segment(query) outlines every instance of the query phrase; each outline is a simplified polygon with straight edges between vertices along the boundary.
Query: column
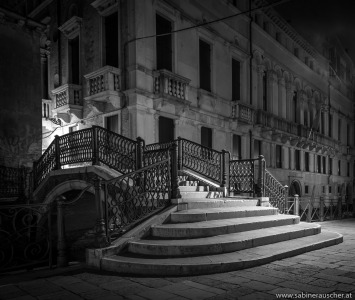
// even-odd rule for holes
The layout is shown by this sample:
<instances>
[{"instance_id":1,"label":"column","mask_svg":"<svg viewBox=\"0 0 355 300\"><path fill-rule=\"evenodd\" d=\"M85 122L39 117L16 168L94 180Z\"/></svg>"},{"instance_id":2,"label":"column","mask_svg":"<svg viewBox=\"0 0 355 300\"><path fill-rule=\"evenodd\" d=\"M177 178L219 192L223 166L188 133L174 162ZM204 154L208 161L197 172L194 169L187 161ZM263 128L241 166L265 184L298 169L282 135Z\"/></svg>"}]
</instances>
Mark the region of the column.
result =
<instances>
[{"instance_id":1,"label":"column","mask_svg":"<svg viewBox=\"0 0 355 300\"><path fill-rule=\"evenodd\" d=\"M290 82L286 82L286 117L287 120L291 121L293 120L292 117L293 116L292 111L293 92L292 86Z\"/></svg>"},{"instance_id":2,"label":"column","mask_svg":"<svg viewBox=\"0 0 355 300\"><path fill-rule=\"evenodd\" d=\"M258 106L259 88L258 90L259 84L259 78L258 67L253 60L252 69L252 105L256 107L260 107Z\"/></svg>"},{"instance_id":3,"label":"column","mask_svg":"<svg viewBox=\"0 0 355 300\"><path fill-rule=\"evenodd\" d=\"M286 96L285 79L283 78L278 78L278 107L279 111L278 112L278 116L282 118L286 118Z\"/></svg>"},{"instance_id":4,"label":"column","mask_svg":"<svg viewBox=\"0 0 355 300\"><path fill-rule=\"evenodd\" d=\"M261 65L260 65L258 66L257 67L257 103L258 103L257 106L258 109L263 109L263 81L262 83L264 71L265 67Z\"/></svg>"}]
</instances>

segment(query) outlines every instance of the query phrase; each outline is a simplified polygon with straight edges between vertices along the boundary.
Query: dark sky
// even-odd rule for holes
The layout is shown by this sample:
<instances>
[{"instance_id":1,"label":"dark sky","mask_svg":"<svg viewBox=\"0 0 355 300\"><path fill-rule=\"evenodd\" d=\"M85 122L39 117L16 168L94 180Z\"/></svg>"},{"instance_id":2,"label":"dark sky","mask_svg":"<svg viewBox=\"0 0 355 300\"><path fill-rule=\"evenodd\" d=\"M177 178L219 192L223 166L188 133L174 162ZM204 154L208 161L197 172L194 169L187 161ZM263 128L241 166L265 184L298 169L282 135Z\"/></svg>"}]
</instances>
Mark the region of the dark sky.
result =
<instances>
[{"instance_id":1,"label":"dark sky","mask_svg":"<svg viewBox=\"0 0 355 300\"><path fill-rule=\"evenodd\" d=\"M328 36L337 36L341 41L345 49L346 48L354 63L355 63L355 0L289 0L289 1L275 7L275 8L291 26L295 28L305 38L316 47L320 43ZM275 0L270 2L276 2Z\"/></svg>"}]
</instances>

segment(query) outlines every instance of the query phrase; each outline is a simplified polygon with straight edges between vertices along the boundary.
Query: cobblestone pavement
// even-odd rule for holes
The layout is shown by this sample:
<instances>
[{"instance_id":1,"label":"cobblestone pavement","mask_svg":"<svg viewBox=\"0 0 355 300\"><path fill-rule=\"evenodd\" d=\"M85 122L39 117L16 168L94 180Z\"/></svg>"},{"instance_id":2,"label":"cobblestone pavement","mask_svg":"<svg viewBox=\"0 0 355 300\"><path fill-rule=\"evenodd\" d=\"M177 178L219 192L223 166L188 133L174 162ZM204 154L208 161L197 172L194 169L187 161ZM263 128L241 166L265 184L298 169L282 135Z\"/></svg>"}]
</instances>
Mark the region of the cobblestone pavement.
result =
<instances>
[{"instance_id":1,"label":"cobblestone pavement","mask_svg":"<svg viewBox=\"0 0 355 300\"><path fill-rule=\"evenodd\" d=\"M328 299L339 299L338 296L342 296L346 299L355 299L355 218L321 223L323 229L339 232L344 235L344 242L338 245L311 252L257 267L244 270L212 275L184 277L149 278L145 277L119 276L114 274L95 271L78 266L65 271L59 269L33 272L8 276L0 278L0 299L14 299L18 300L45 299L55 300L60 299L70 300L81 299L102 299L106 300L121 299L141 300L148 299L157 300L196 299L291 299L292 295L282 295L278 298L276 294L302 294L303 299L311 299L310 294L327 294ZM317 295L316 299L322 297L324 295Z\"/></svg>"}]
</instances>

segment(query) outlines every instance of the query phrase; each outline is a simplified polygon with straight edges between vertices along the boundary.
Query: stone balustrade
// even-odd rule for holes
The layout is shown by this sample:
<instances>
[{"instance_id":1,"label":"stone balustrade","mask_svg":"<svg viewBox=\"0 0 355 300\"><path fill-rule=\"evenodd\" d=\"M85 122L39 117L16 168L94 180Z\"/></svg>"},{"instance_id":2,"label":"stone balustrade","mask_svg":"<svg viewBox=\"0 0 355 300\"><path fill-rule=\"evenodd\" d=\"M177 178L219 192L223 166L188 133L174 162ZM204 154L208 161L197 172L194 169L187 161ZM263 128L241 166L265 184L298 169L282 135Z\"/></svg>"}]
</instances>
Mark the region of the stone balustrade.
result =
<instances>
[{"instance_id":1,"label":"stone balustrade","mask_svg":"<svg viewBox=\"0 0 355 300\"><path fill-rule=\"evenodd\" d=\"M183 100L188 100L188 88L190 80L186 78L166 70L159 70L154 73L154 93L163 96L171 96Z\"/></svg>"},{"instance_id":2,"label":"stone balustrade","mask_svg":"<svg viewBox=\"0 0 355 300\"><path fill-rule=\"evenodd\" d=\"M249 124L253 124L255 120L255 113L254 109L250 106L244 103L242 103L238 101L233 101L232 104L232 118L234 118L242 122Z\"/></svg>"},{"instance_id":3,"label":"stone balustrade","mask_svg":"<svg viewBox=\"0 0 355 300\"><path fill-rule=\"evenodd\" d=\"M110 66L105 66L97 70L84 76L86 79L87 96L91 96L105 92L117 92L121 89L120 82L121 70L117 68Z\"/></svg>"},{"instance_id":4,"label":"stone balustrade","mask_svg":"<svg viewBox=\"0 0 355 300\"><path fill-rule=\"evenodd\" d=\"M65 84L53 90L52 93L54 95L55 99L55 108L59 108L64 106L67 105L77 105L82 106L82 98L81 85L69 84Z\"/></svg>"}]
</instances>

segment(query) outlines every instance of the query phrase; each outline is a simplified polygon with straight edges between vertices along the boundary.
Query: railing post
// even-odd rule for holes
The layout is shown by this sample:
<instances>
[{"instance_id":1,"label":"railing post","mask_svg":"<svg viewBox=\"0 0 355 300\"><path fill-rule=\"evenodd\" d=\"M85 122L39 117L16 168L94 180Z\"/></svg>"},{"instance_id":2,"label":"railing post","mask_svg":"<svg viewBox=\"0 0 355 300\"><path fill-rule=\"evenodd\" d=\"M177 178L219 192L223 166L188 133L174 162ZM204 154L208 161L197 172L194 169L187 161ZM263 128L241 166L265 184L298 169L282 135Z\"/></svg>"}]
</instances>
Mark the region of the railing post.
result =
<instances>
[{"instance_id":1,"label":"railing post","mask_svg":"<svg viewBox=\"0 0 355 300\"><path fill-rule=\"evenodd\" d=\"M309 199L307 215L307 222L311 222L312 220L312 214L313 210L312 199Z\"/></svg>"},{"instance_id":2,"label":"railing post","mask_svg":"<svg viewBox=\"0 0 355 300\"><path fill-rule=\"evenodd\" d=\"M59 138L60 138L57 134L55 137L55 158L56 164L55 169L57 170L61 169L60 158L60 149Z\"/></svg>"},{"instance_id":3,"label":"railing post","mask_svg":"<svg viewBox=\"0 0 355 300\"><path fill-rule=\"evenodd\" d=\"M324 197L321 196L320 199L320 221L323 222L324 220Z\"/></svg>"},{"instance_id":4,"label":"railing post","mask_svg":"<svg viewBox=\"0 0 355 300\"><path fill-rule=\"evenodd\" d=\"M284 208L284 212L285 214L286 210L288 210L289 207L288 206L289 204L287 200L288 198L287 199L288 195L288 187L286 184L284 187L284 195L283 193L284 199L284 204L285 202Z\"/></svg>"},{"instance_id":5,"label":"railing post","mask_svg":"<svg viewBox=\"0 0 355 300\"><path fill-rule=\"evenodd\" d=\"M258 184L258 191L257 196L259 197L263 197L264 195L264 186L265 170L264 157L263 155L259 155L258 162L259 160L259 166L258 181L257 186Z\"/></svg>"},{"instance_id":6,"label":"railing post","mask_svg":"<svg viewBox=\"0 0 355 300\"><path fill-rule=\"evenodd\" d=\"M100 158L99 155L99 146L98 139L99 141L98 134L98 127L94 125L92 127L92 156L93 154L92 160L92 164L95 165L99 165Z\"/></svg>"},{"instance_id":7,"label":"railing post","mask_svg":"<svg viewBox=\"0 0 355 300\"><path fill-rule=\"evenodd\" d=\"M222 167L221 170L221 187L226 187L226 175L227 177L226 170L226 160L225 158L227 151L223 149L222 152L221 157L222 155L221 160Z\"/></svg>"},{"instance_id":8,"label":"railing post","mask_svg":"<svg viewBox=\"0 0 355 300\"><path fill-rule=\"evenodd\" d=\"M300 215L300 211L299 207L300 209L299 200L299 196L300 195L296 194L294 196L294 205L295 215L299 216Z\"/></svg>"},{"instance_id":9,"label":"railing post","mask_svg":"<svg viewBox=\"0 0 355 300\"><path fill-rule=\"evenodd\" d=\"M178 170L182 170L182 154L183 156L182 150L183 152L182 146L182 142L181 137L179 137L177 138L178 154L177 162L178 166Z\"/></svg>"},{"instance_id":10,"label":"railing post","mask_svg":"<svg viewBox=\"0 0 355 300\"><path fill-rule=\"evenodd\" d=\"M57 249L57 266L60 267L65 267L67 264L66 248L65 233L64 215L65 197L61 195L56 199L57 203L57 228L58 232Z\"/></svg>"},{"instance_id":11,"label":"railing post","mask_svg":"<svg viewBox=\"0 0 355 300\"><path fill-rule=\"evenodd\" d=\"M106 226L104 217L103 204L102 202L107 200L103 199L102 195L101 184L101 179L97 176L94 181L95 193L95 199L97 210L96 234L96 236L95 241L97 246L95 247L100 248L104 247L108 245L108 242L106 234Z\"/></svg>"},{"instance_id":12,"label":"railing post","mask_svg":"<svg viewBox=\"0 0 355 300\"><path fill-rule=\"evenodd\" d=\"M141 137L137 137L137 141L136 156L136 170L138 170L142 168L143 166L143 155L145 143L143 139Z\"/></svg>"},{"instance_id":13,"label":"railing post","mask_svg":"<svg viewBox=\"0 0 355 300\"><path fill-rule=\"evenodd\" d=\"M178 151L176 143L173 143L171 147L170 146L171 168L171 183L172 195L172 199L182 198L181 197L181 196L178 183L178 162L177 164L178 156Z\"/></svg>"}]
</instances>

